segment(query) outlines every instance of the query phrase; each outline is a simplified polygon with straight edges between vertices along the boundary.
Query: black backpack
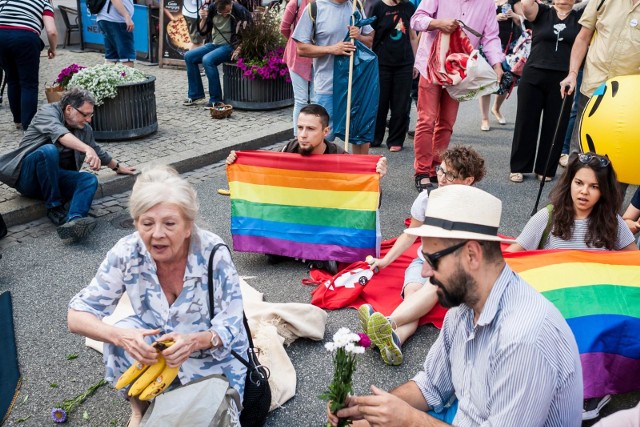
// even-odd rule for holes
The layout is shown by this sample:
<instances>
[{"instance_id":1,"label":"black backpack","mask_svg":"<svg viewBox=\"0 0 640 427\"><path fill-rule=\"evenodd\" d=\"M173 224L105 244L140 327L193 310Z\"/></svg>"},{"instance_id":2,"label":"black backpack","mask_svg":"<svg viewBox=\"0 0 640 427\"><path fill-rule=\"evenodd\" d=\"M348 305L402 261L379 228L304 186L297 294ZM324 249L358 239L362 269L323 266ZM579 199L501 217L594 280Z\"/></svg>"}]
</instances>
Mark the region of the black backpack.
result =
<instances>
[{"instance_id":1,"label":"black backpack","mask_svg":"<svg viewBox=\"0 0 640 427\"><path fill-rule=\"evenodd\" d=\"M87 7L90 13L96 15L101 11L105 4L108 0L88 0L86 1ZM111 8L111 3L109 3L109 5L107 9L107 13L109 13Z\"/></svg>"}]
</instances>

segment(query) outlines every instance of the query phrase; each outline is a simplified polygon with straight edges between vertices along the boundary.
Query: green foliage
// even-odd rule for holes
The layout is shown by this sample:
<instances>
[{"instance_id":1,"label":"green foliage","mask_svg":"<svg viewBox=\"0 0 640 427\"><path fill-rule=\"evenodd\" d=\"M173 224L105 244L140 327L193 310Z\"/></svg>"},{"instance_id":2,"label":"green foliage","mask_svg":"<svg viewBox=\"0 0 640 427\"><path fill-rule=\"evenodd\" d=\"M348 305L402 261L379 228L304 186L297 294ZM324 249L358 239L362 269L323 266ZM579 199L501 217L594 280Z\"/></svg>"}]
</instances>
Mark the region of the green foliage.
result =
<instances>
[{"instance_id":1,"label":"green foliage","mask_svg":"<svg viewBox=\"0 0 640 427\"><path fill-rule=\"evenodd\" d=\"M239 56L243 58L245 62L260 61L271 52L286 45L286 41L279 31L280 20L277 13L274 9L267 9L257 8L253 15L254 20L243 29L240 32L242 42L239 49Z\"/></svg>"}]
</instances>

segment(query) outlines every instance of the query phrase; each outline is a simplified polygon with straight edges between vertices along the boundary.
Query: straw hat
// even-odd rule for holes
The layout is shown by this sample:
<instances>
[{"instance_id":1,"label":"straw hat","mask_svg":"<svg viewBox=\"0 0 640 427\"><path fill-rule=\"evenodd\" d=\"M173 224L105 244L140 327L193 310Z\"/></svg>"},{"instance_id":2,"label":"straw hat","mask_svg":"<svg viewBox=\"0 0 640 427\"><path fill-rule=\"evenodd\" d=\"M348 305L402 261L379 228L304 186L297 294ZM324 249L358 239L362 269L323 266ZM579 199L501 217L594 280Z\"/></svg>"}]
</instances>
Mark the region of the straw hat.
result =
<instances>
[{"instance_id":1,"label":"straw hat","mask_svg":"<svg viewBox=\"0 0 640 427\"><path fill-rule=\"evenodd\" d=\"M509 244L516 243L515 240L503 239L497 235L501 217L502 204L500 200L492 195L475 187L463 185L448 185L430 192L423 226L405 229L405 233L416 236L449 239L460 239L484 241L495 241Z\"/></svg>"}]
</instances>

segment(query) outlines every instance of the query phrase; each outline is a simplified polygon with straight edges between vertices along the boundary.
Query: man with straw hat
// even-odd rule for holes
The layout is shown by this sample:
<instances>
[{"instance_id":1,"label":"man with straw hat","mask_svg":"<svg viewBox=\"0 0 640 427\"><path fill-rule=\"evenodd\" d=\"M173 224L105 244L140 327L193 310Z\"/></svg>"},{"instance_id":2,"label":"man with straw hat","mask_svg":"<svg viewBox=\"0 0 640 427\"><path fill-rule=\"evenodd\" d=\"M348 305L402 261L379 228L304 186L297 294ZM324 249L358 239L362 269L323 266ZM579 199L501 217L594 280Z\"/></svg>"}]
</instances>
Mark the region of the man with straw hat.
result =
<instances>
[{"instance_id":1,"label":"man with straw hat","mask_svg":"<svg viewBox=\"0 0 640 427\"><path fill-rule=\"evenodd\" d=\"M436 287L440 304L451 308L446 315L440 335L429 351L422 370L409 381L388 393L371 385L373 395L350 397L347 408L328 416L333 425L337 425L338 416L363 421L353 424L395 426L419 425L436 426L452 424L466 426L492 425L499 426L579 426L582 421L582 371L576 342L565 320L556 308L505 264L499 243L513 243L497 235L501 214L501 200L475 187L460 185L450 185L431 192L423 226L404 230L411 235L420 236L422 240L421 254L425 260L422 273Z\"/></svg>"}]
</instances>

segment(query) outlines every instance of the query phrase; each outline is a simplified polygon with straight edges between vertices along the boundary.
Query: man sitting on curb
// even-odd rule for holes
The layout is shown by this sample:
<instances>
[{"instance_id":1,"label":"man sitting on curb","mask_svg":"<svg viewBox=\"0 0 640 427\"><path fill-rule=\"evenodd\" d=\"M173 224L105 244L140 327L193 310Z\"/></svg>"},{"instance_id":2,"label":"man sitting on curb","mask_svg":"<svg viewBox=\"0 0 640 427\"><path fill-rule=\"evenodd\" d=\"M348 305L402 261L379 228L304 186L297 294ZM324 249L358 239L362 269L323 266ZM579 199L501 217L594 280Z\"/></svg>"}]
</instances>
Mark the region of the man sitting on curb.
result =
<instances>
[{"instance_id":1,"label":"man sitting on curb","mask_svg":"<svg viewBox=\"0 0 640 427\"><path fill-rule=\"evenodd\" d=\"M299 114L297 126L298 133L297 137L290 141L287 145L283 147L282 152L291 153L297 153L305 156L313 154L348 154L343 148L331 142L326 141L325 137L329 132L329 116L325 108L318 104L309 104L302 108ZM333 274L337 273L337 263L334 261L315 262L316 268L323 268ZM382 177L387 173L387 159L383 157L377 162L376 171ZM227 166L232 164L236 161L237 156L235 151L231 151L226 161ZM269 262L274 263L278 262L285 257L272 255L268 255Z\"/></svg>"},{"instance_id":2,"label":"man sitting on curb","mask_svg":"<svg viewBox=\"0 0 640 427\"><path fill-rule=\"evenodd\" d=\"M92 129L89 124L94 113L95 100L91 94L84 90L75 88L66 92L59 103L47 104L36 115L17 148L0 156L0 181L12 187L25 196L44 200L48 217L57 227L58 236L63 239L82 239L96 227L95 219L87 216L98 185L97 177L90 173L79 171L85 161L93 171L98 171L103 163L119 174L133 174L136 170L120 163L114 159L95 142ZM64 204L69 200L69 211L65 211Z\"/></svg>"},{"instance_id":3,"label":"man sitting on curb","mask_svg":"<svg viewBox=\"0 0 640 427\"><path fill-rule=\"evenodd\" d=\"M443 306L450 307L439 335L426 357L423 371L389 393L371 385L373 395L348 397L347 407L334 414L328 414L331 425L337 425L337 416L357 420L353 425L400 426L443 426L452 424L462 426L536 426L579 427L582 422L582 369L576 341L567 323L555 306L529 285L505 263L499 242L513 243L498 236L502 206L499 199L477 188L463 185L450 185L431 192L423 226L405 229L405 233L422 238L423 273L437 289L437 296Z\"/></svg>"}]
</instances>

